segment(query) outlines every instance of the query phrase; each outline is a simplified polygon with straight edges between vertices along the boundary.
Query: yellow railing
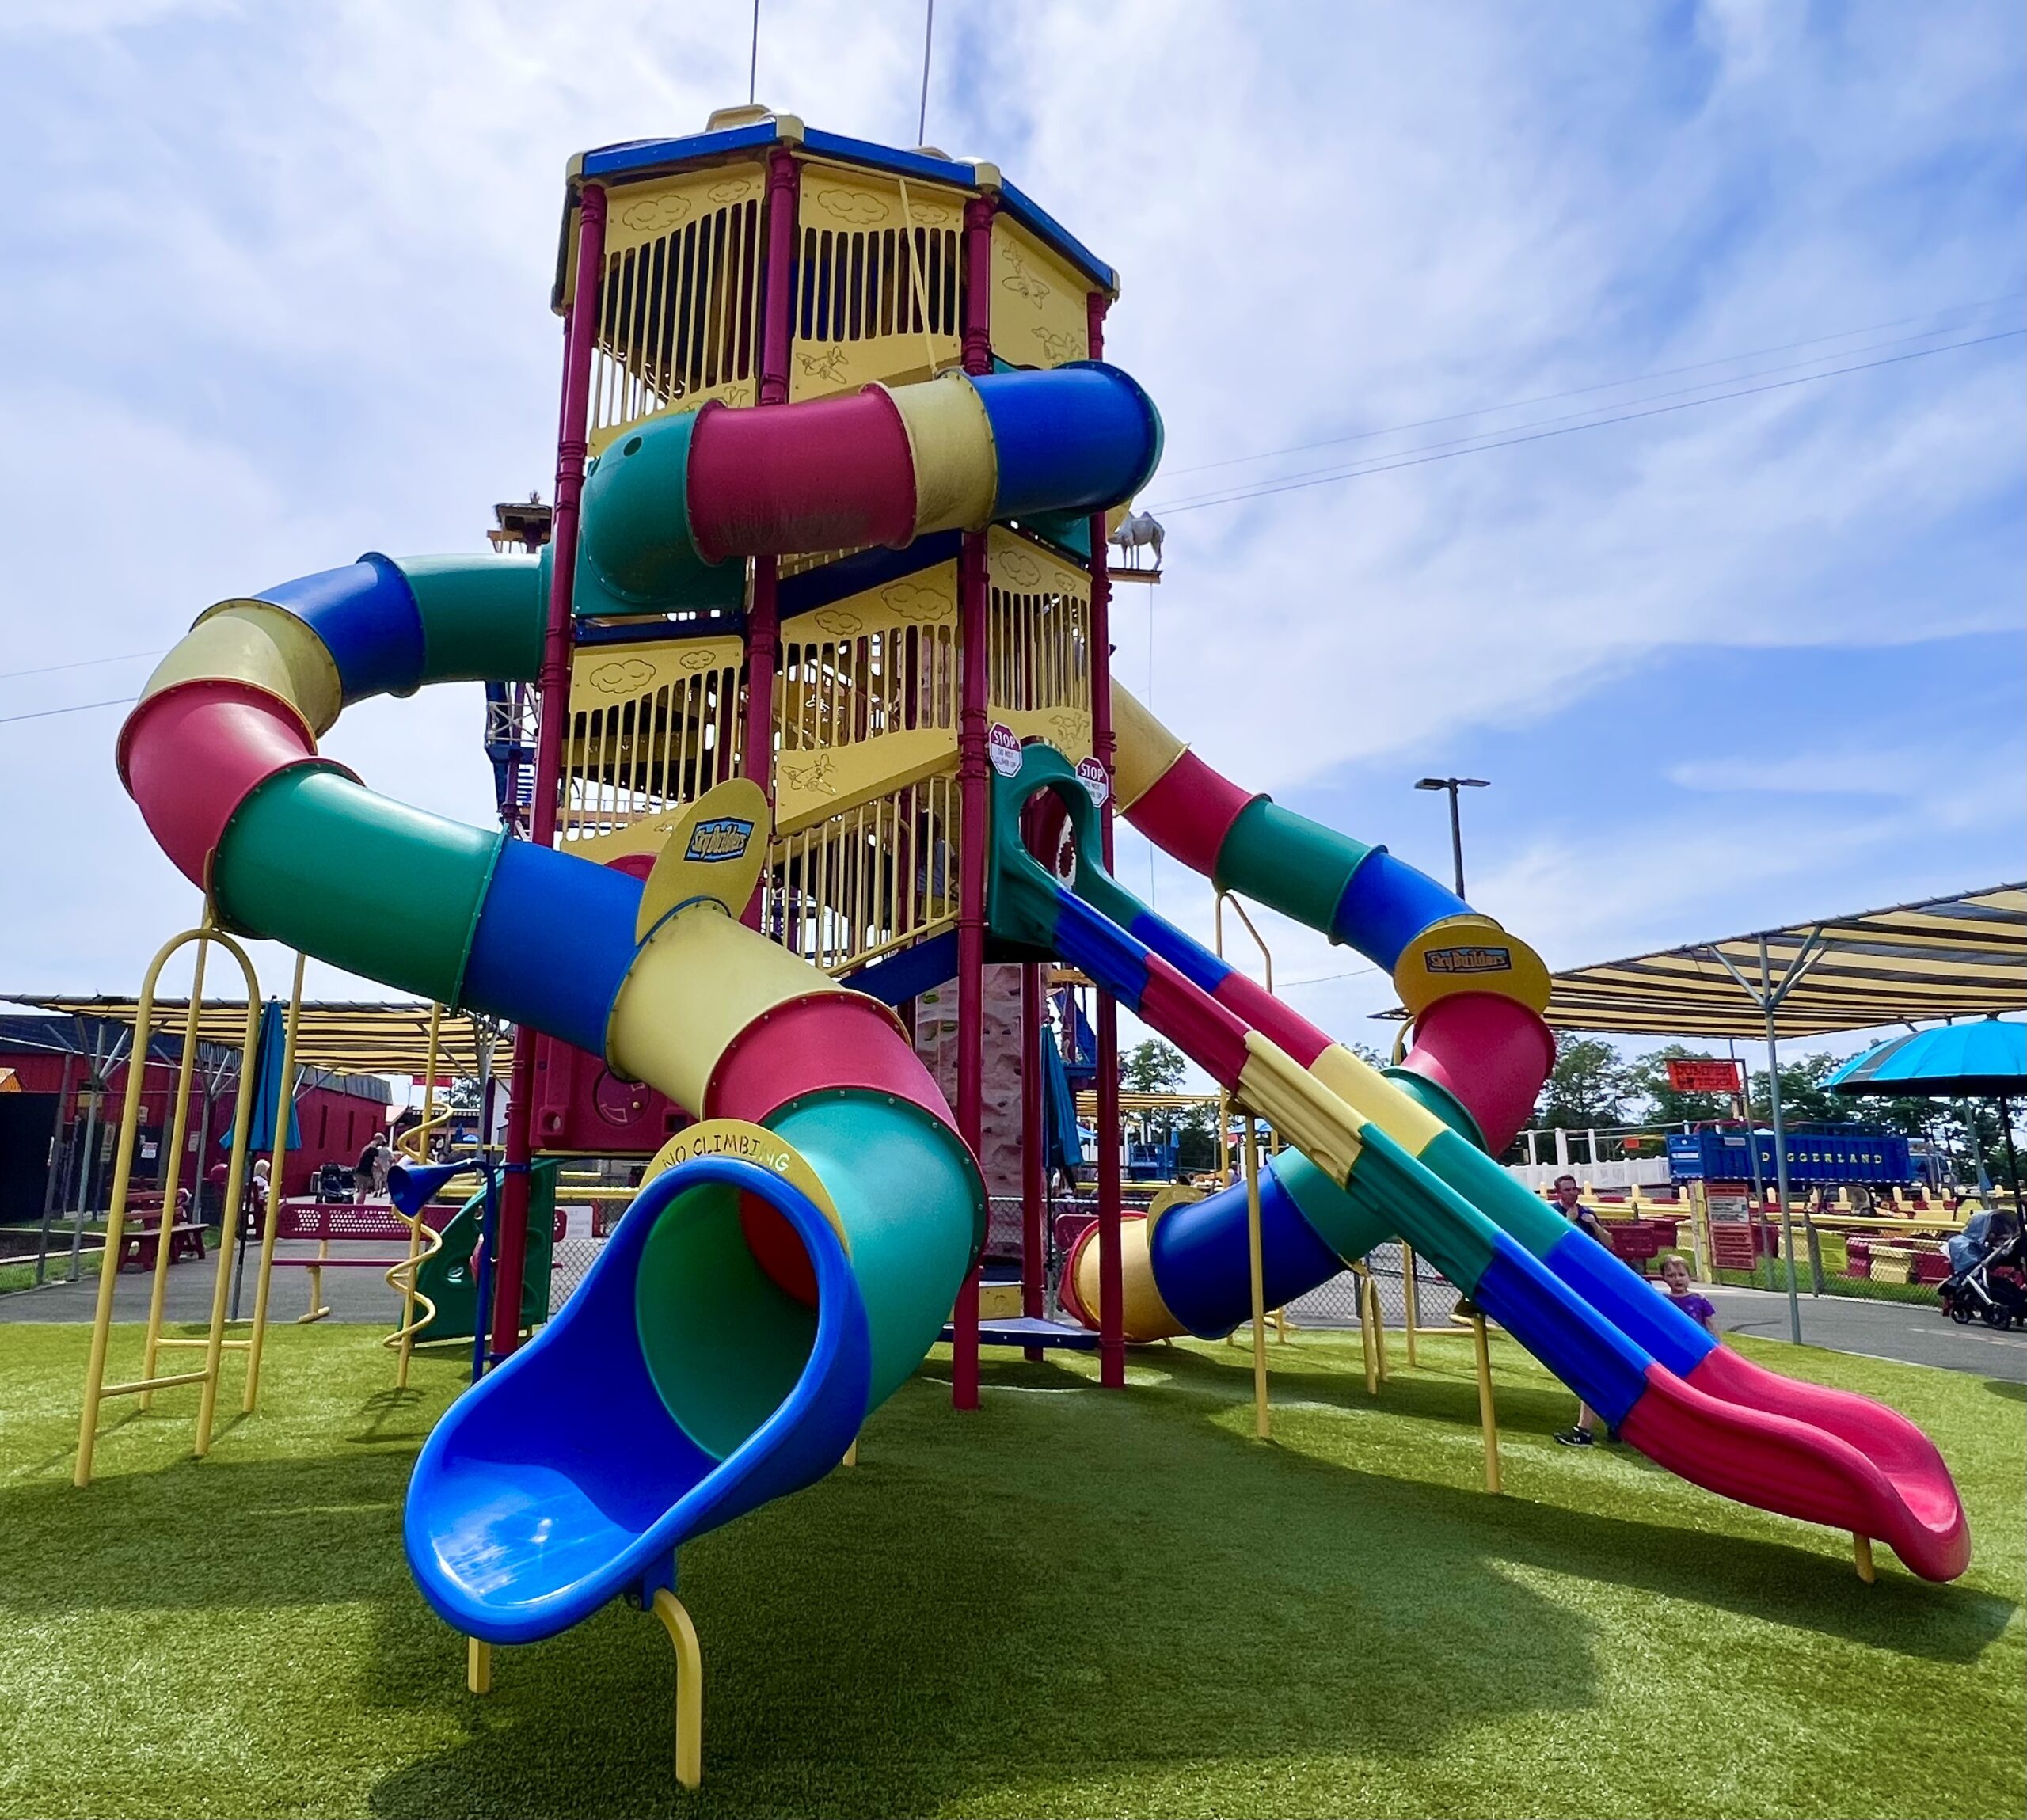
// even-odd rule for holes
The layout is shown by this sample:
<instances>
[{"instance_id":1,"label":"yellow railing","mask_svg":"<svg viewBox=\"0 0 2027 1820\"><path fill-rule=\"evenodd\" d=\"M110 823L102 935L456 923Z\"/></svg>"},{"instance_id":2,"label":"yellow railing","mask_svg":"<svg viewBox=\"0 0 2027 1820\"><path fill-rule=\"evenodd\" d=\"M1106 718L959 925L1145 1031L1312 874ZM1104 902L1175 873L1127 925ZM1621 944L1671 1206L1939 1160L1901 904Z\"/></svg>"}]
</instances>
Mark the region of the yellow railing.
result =
<instances>
[{"instance_id":1,"label":"yellow railing","mask_svg":"<svg viewBox=\"0 0 2027 1820\"><path fill-rule=\"evenodd\" d=\"M672 821L682 805L740 771L744 706L743 653L739 638L710 637L634 645L580 647L573 659L570 721L565 753L567 778L559 819L560 838L567 847L600 861L656 844L656 823Z\"/></svg>"},{"instance_id":2,"label":"yellow railing","mask_svg":"<svg viewBox=\"0 0 2027 1820\"><path fill-rule=\"evenodd\" d=\"M764 890L762 928L769 935L821 969L833 971L858 965L954 925L957 914L959 793L954 770L915 782L774 841Z\"/></svg>"},{"instance_id":3,"label":"yellow railing","mask_svg":"<svg viewBox=\"0 0 2027 1820\"><path fill-rule=\"evenodd\" d=\"M590 447L598 454L628 428L671 406L691 409L712 398L736 406L754 403L760 354L759 298L764 248L761 236L764 166L754 165L719 168L625 189L615 196L607 221L598 334L591 368Z\"/></svg>"}]
</instances>

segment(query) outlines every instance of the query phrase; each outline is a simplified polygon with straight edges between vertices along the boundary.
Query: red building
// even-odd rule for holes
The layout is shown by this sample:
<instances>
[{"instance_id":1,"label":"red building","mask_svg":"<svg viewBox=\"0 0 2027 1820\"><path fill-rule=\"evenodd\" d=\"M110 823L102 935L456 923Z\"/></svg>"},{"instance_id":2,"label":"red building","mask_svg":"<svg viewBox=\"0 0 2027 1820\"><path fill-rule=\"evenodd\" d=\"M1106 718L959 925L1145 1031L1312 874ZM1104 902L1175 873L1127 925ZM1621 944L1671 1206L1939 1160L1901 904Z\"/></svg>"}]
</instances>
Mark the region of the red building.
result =
<instances>
[{"instance_id":1,"label":"red building","mask_svg":"<svg viewBox=\"0 0 2027 1820\"><path fill-rule=\"evenodd\" d=\"M45 1210L103 1209L112 1175L113 1155L130 1068L132 1028L112 1020L51 1013L0 1016L0 1070L12 1070L13 1088L0 1093L0 1225L37 1222ZM337 1075L304 1068L295 1102L302 1145L289 1152L283 1173L285 1192L306 1192L318 1168L329 1161L351 1166L371 1134L387 1130L394 1095L386 1081L375 1075ZM181 1183L201 1180L212 1164L223 1160L238 1082L239 1051L208 1043L200 1044L195 1067ZM158 1187L167 1174L166 1145L177 1077L180 1035L152 1038L142 1081L142 1112L134 1166L136 1183Z\"/></svg>"}]
</instances>

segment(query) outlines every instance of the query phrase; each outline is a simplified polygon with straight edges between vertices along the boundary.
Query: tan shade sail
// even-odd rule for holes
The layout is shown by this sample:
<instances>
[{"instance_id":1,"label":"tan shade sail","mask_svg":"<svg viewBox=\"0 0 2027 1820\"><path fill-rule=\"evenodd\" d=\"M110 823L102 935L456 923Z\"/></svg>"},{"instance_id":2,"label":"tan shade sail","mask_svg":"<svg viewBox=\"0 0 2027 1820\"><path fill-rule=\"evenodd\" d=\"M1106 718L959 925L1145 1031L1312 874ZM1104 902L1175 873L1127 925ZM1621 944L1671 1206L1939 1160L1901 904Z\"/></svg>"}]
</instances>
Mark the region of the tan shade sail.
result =
<instances>
[{"instance_id":1,"label":"tan shade sail","mask_svg":"<svg viewBox=\"0 0 2027 1820\"><path fill-rule=\"evenodd\" d=\"M337 1073L380 1073L420 1077L427 1069L430 1005L426 1001L305 1001L301 1009L297 1043L298 1063ZM445 1011L440 1019L439 1074L472 1077L481 1073L481 1041L491 1032L487 1022L466 1013ZM137 1002L131 997L14 995L10 1001L60 1014L100 1018L132 1025L137 1018ZM206 1000L200 1017L200 1040L236 1048L243 1040L246 1011L245 1001ZM163 998L156 1001L153 1028L158 1035L181 1038L189 1001ZM492 1045L491 1067L502 1078L512 1065L512 1031L502 1031Z\"/></svg>"},{"instance_id":2,"label":"tan shade sail","mask_svg":"<svg viewBox=\"0 0 2027 1820\"><path fill-rule=\"evenodd\" d=\"M2014 883L1558 971L1546 1017L1553 1028L1600 1032L1765 1039L1760 944L1765 944L1767 984L1780 996L1775 1015L1781 1037L1812 1035L2027 1008L2027 883Z\"/></svg>"}]
</instances>

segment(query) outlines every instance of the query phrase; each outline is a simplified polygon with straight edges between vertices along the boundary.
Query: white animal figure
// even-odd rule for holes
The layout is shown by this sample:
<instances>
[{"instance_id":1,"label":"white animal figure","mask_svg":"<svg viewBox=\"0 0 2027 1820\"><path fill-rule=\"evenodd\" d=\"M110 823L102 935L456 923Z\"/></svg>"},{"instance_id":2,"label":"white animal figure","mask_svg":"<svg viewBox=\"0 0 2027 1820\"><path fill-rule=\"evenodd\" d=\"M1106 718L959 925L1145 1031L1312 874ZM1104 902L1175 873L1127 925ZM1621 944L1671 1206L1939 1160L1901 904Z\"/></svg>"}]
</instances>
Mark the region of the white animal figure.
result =
<instances>
[{"instance_id":1,"label":"white animal figure","mask_svg":"<svg viewBox=\"0 0 2027 1820\"><path fill-rule=\"evenodd\" d=\"M1162 526L1151 514L1128 512L1107 541L1133 558L1128 566L1139 567L1137 552L1143 549L1152 549L1154 568L1158 568L1162 564L1164 532Z\"/></svg>"}]
</instances>

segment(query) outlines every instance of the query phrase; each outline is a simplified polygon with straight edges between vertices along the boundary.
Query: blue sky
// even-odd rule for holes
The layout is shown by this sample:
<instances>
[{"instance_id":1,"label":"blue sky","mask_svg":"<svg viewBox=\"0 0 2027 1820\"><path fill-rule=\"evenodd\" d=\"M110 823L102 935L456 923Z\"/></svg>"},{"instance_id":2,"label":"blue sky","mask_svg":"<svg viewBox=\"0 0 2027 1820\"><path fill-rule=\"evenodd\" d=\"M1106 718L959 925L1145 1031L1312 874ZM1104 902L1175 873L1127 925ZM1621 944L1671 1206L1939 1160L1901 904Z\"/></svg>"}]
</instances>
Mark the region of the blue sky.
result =
<instances>
[{"instance_id":1,"label":"blue sky","mask_svg":"<svg viewBox=\"0 0 2027 1820\"><path fill-rule=\"evenodd\" d=\"M1156 710L1240 781L1444 874L1442 804L1409 786L1429 769L1493 778L1466 805L1472 895L1559 965L2021 876L2023 129L2022 17L2015 5L1744 6L1005 4L941 0L928 136L953 153L989 157L1123 272L1109 348L1161 401L1169 454L1147 497L1169 524L1167 579L1120 595L1118 664L1136 687L1152 672ZM564 158L587 144L689 129L746 90L746 4L230 4L222 0L16 0L0 14L0 146L16 177L0 199L0 471L17 517L3 602L6 671L162 649L205 603L356 554L473 546L499 500L550 484L558 346L546 301ZM127 990L157 940L194 909L112 775L115 709L9 723L5 717L132 693L148 667L140 659L0 679L0 754L17 861L0 871L0 986ZM760 97L820 124L903 144L914 138L921 14L917 0L761 1ZM350 712L328 747L382 788L475 820L489 810L472 690ZM1356 1038L1387 993L1306 933L1275 925L1277 970L1312 1016ZM1163 909L1207 933L1207 894L1163 864L1154 882ZM1393 463L1362 477L1264 492L1290 476ZM1128 837L1120 872L1145 886L1149 857Z\"/></svg>"}]
</instances>

